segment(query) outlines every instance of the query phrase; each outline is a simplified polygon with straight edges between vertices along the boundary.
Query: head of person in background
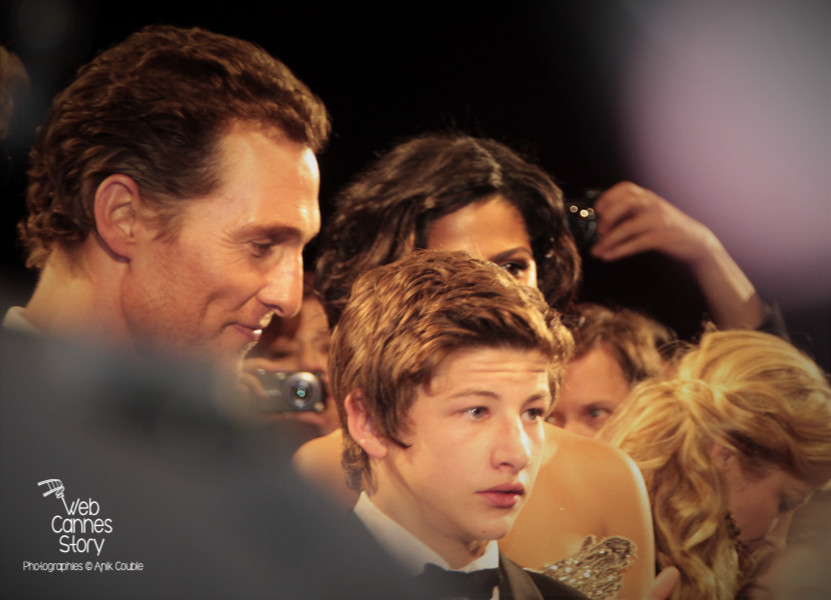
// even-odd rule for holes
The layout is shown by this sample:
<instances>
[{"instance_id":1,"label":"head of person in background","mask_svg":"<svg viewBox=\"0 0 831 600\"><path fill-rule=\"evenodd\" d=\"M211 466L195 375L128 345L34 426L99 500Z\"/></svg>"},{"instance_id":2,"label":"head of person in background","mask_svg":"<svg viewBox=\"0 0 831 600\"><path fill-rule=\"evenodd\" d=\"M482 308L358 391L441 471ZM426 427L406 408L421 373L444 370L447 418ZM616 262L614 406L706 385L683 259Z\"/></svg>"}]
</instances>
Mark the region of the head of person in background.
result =
<instances>
[{"instance_id":1,"label":"head of person in background","mask_svg":"<svg viewBox=\"0 0 831 600\"><path fill-rule=\"evenodd\" d=\"M536 289L519 284L501 268L461 252L417 251L391 264L372 269L358 278L331 341L330 376L344 431L343 463L351 486L364 492L354 511L375 537L415 575L428 563L459 570L481 559L477 567L505 568L494 541L506 535L534 485L543 451L543 419L557 391L560 375L572 343L570 335Z\"/></svg>"},{"instance_id":2,"label":"head of person in background","mask_svg":"<svg viewBox=\"0 0 831 600\"><path fill-rule=\"evenodd\" d=\"M831 597L831 571L828 567L831 554L831 493L826 491L823 498L813 502L800 511L796 516L801 526L798 534L790 536L786 547L773 550L768 556L763 558L758 566L758 575L746 585L738 596L736 600L825 600Z\"/></svg>"},{"instance_id":3,"label":"head of person in background","mask_svg":"<svg viewBox=\"0 0 831 600\"><path fill-rule=\"evenodd\" d=\"M10 323L50 334L87 336L134 349L143 347L212 360L236 370L272 315L290 317L300 308L302 290L302 248L319 230L317 154L329 134L328 116L322 102L279 61L253 43L196 28L150 25L103 52L80 69L68 87L57 95L31 149L26 216L19 228L28 253L27 266L41 270L39 282L27 307L17 310Z\"/></svg>"},{"instance_id":4,"label":"head of person in background","mask_svg":"<svg viewBox=\"0 0 831 600\"><path fill-rule=\"evenodd\" d=\"M812 360L782 339L762 332L734 330L704 333L699 346L680 357L674 374L666 381L653 380L637 385L600 434L634 458L644 476L653 510L658 566L675 565L681 572L681 582L672 598L733 598L753 570L753 565L761 553L784 544L794 512L808 501L814 492L831 483L831 389L826 376Z\"/></svg>"},{"instance_id":5,"label":"head of person in background","mask_svg":"<svg viewBox=\"0 0 831 600\"><path fill-rule=\"evenodd\" d=\"M671 330L644 314L628 309L614 309L591 303L579 303L570 325L575 341L575 352L566 369L561 392L548 422L578 434L593 438L609 418L626 398L632 386L641 381L661 374L665 364L663 351L675 344L676 338Z\"/></svg>"},{"instance_id":6,"label":"head of person in background","mask_svg":"<svg viewBox=\"0 0 831 600\"><path fill-rule=\"evenodd\" d=\"M424 134L399 144L373 162L336 196L333 215L325 223L317 269L317 280L332 327L337 323L356 277L371 268L395 261L417 249L465 250L475 257L497 263L522 282L539 288L551 306L563 310L571 306L580 274L580 257L566 222L562 192L543 170L499 142L460 134Z\"/></svg>"},{"instance_id":7,"label":"head of person in background","mask_svg":"<svg viewBox=\"0 0 831 600\"><path fill-rule=\"evenodd\" d=\"M29 76L23 64L18 56L0 45L0 141L5 140L9 135L12 123L12 117L15 111L15 104L19 103L30 86ZM0 180L0 184L5 182Z\"/></svg>"},{"instance_id":8,"label":"head of person in background","mask_svg":"<svg viewBox=\"0 0 831 600\"><path fill-rule=\"evenodd\" d=\"M326 435L340 427L337 410L331 394L328 378L328 357L330 330L324 309L313 284L314 277L310 271L304 275L303 301L300 310L294 317L275 317L263 331L262 337L247 355L243 365L244 376L251 386L255 405L260 398L268 400L261 407L263 415L268 420L294 419L308 430L300 439ZM280 386L279 402L268 402L269 392L262 386L270 380L268 375L277 372L289 374L299 372L310 374L311 388L316 395L318 380L321 385L321 398L304 397L293 403L296 393L282 384L282 380L271 377L273 383Z\"/></svg>"}]
</instances>

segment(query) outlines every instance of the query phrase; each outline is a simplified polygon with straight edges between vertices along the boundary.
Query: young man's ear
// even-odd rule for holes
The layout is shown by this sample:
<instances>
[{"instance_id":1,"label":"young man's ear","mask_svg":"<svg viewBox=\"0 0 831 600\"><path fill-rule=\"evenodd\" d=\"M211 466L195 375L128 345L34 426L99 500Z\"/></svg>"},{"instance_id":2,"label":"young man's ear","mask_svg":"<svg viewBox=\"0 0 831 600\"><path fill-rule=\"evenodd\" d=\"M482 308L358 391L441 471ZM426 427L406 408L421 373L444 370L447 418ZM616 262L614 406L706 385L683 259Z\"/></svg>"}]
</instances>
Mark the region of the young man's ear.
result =
<instances>
[{"instance_id":1,"label":"young man's ear","mask_svg":"<svg viewBox=\"0 0 831 600\"><path fill-rule=\"evenodd\" d=\"M138 184L130 177L122 174L114 174L109 176L100 183L96 191L94 202L94 211L97 233L106 250L115 258L123 261L130 260L133 256L136 244L136 227L138 220L138 213L141 200Z\"/></svg>"},{"instance_id":2,"label":"young man's ear","mask_svg":"<svg viewBox=\"0 0 831 600\"><path fill-rule=\"evenodd\" d=\"M375 431L359 390L356 390L347 395L344 405L347 415L347 423L349 432L355 441L360 445L370 458L380 459L385 457L388 451L388 441L385 437L378 435Z\"/></svg>"}]
</instances>

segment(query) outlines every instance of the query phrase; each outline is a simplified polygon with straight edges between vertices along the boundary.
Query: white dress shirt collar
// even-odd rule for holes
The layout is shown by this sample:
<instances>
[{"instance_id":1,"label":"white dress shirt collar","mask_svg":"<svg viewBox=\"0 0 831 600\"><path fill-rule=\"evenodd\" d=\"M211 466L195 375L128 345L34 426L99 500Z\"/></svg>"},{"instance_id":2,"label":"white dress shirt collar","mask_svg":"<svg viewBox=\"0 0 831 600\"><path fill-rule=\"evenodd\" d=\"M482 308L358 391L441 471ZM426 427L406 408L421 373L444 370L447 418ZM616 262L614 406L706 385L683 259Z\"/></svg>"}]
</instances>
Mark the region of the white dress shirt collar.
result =
<instances>
[{"instance_id":1,"label":"white dress shirt collar","mask_svg":"<svg viewBox=\"0 0 831 600\"><path fill-rule=\"evenodd\" d=\"M378 508L371 500L363 491L353 511L383 548L389 552L406 570L414 575L421 574L426 563L431 563L448 570L452 570L447 561ZM493 539L487 546L483 555L462 568L454 570L467 572L490 568L498 568L499 560L499 552L497 542Z\"/></svg>"},{"instance_id":2,"label":"white dress shirt collar","mask_svg":"<svg viewBox=\"0 0 831 600\"><path fill-rule=\"evenodd\" d=\"M2 327L7 329L40 334L41 332L29 321L23 316L24 308L19 306L13 306L8 309L2 321Z\"/></svg>"}]
</instances>

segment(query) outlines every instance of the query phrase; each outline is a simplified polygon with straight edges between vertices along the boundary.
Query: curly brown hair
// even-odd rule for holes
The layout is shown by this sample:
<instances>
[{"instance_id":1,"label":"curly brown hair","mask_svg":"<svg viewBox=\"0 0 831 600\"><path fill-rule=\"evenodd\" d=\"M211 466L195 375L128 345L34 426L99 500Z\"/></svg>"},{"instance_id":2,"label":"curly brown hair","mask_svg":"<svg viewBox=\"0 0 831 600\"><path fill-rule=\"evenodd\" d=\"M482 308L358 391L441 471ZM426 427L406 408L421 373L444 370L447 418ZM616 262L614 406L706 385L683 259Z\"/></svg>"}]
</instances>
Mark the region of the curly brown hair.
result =
<instances>
[{"instance_id":1,"label":"curly brown hair","mask_svg":"<svg viewBox=\"0 0 831 600\"><path fill-rule=\"evenodd\" d=\"M334 211L324 226L317 269L317 279L331 325L337 324L354 280L362 273L376 266L389 263L417 249L425 248L429 225L437 219L471 204L499 195L516 207L523 219L539 271L539 287L549 304L565 312L573 303L581 268L580 256L567 224L562 192L542 169L495 140L459 134L423 134L399 144L373 162L336 196Z\"/></svg>"},{"instance_id":2,"label":"curly brown hair","mask_svg":"<svg viewBox=\"0 0 831 600\"><path fill-rule=\"evenodd\" d=\"M145 200L158 210L166 225L173 228L182 201L213 192L220 183L217 144L233 121L247 121L261 126L268 132L305 144L318 153L329 135L329 119L323 103L282 63L256 44L201 29L163 25L146 27L101 54L80 69L72 83L56 97L31 149L27 204L29 215L19 224L19 232L28 252L27 266L41 269L56 242L70 252L95 229L93 206L96 189L105 178L118 172L135 179Z\"/></svg>"}]
</instances>

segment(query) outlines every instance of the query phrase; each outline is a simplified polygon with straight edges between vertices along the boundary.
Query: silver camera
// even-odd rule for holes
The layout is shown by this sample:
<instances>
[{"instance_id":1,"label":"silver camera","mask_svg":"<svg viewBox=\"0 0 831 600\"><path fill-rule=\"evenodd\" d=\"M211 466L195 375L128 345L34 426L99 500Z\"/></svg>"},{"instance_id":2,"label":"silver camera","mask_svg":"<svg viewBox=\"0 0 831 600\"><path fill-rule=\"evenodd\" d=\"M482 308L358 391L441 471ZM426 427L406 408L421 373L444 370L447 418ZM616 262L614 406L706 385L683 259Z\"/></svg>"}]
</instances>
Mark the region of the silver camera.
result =
<instances>
[{"instance_id":1,"label":"silver camera","mask_svg":"<svg viewBox=\"0 0 831 600\"><path fill-rule=\"evenodd\" d=\"M290 412L305 411L322 412L325 407L325 388L319 372L296 371L292 372L282 371L268 371L258 368L255 373L261 382L267 396L258 398L259 408L264 412Z\"/></svg>"}]
</instances>

